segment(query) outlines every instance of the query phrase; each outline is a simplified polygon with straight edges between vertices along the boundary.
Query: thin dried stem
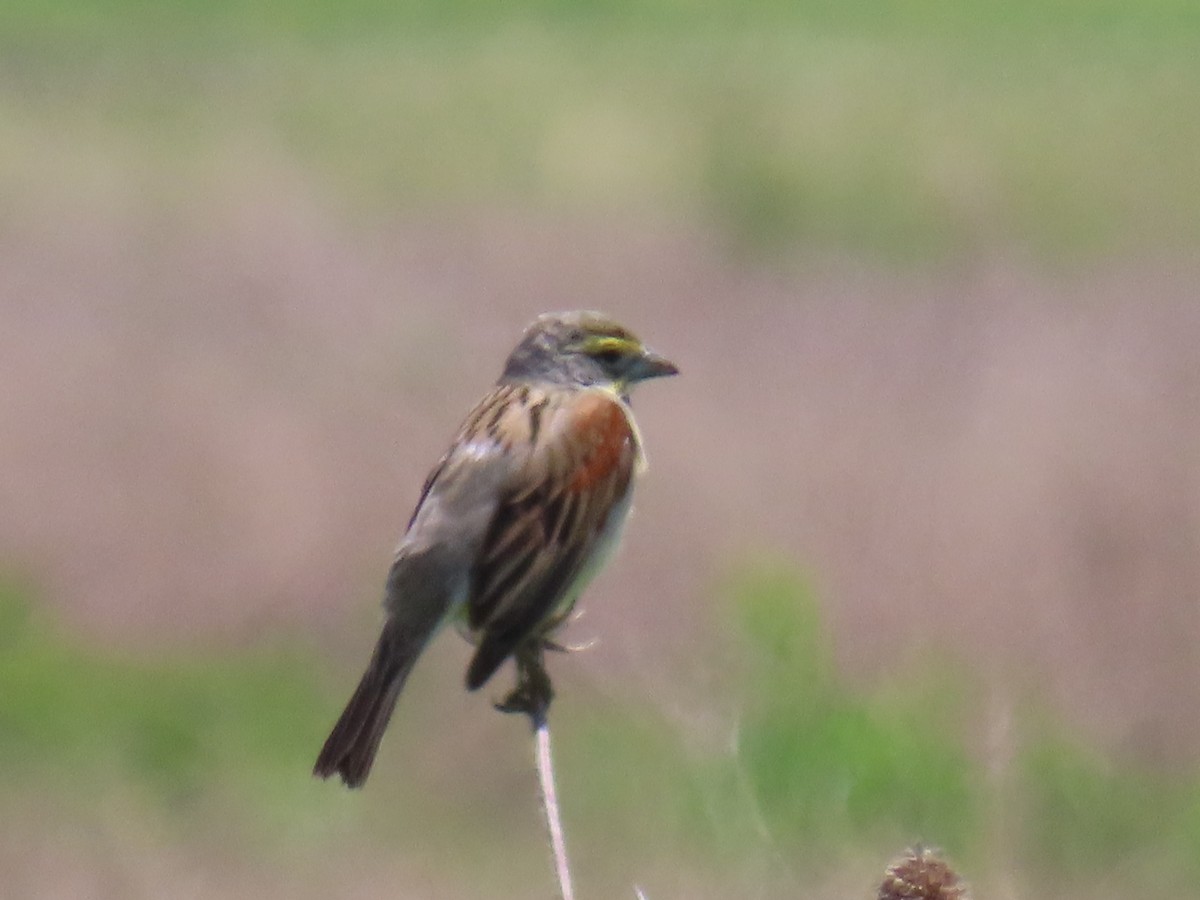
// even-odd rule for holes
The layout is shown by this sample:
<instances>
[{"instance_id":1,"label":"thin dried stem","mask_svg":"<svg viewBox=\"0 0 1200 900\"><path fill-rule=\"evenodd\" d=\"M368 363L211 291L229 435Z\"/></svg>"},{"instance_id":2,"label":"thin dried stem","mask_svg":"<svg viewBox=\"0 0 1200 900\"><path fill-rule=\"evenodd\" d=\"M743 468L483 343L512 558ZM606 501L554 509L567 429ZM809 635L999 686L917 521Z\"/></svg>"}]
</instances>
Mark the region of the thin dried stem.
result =
<instances>
[{"instance_id":1,"label":"thin dried stem","mask_svg":"<svg viewBox=\"0 0 1200 900\"><path fill-rule=\"evenodd\" d=\"M553 688L543 663L543 651L548 645L539 642L522 647L516 652L517 683L506 699L496 706L501 712L527 715L535 734L535 757L543 808L547 825L561 900L574 900L574 896L555 784L550 735L547 716L554 694Z\"/></svg>"},{"instance_id":2,"label":"thin dried stem","mask_svg":"<svg viewBox=\"0 0 1200 900\"><path fill-rule=\"evenodd\" d=\"M535 752L541 793L559 887L560 900L575 900L555 786L549 727L544 716L535 721Z\"/></svg>"}]
</instances>

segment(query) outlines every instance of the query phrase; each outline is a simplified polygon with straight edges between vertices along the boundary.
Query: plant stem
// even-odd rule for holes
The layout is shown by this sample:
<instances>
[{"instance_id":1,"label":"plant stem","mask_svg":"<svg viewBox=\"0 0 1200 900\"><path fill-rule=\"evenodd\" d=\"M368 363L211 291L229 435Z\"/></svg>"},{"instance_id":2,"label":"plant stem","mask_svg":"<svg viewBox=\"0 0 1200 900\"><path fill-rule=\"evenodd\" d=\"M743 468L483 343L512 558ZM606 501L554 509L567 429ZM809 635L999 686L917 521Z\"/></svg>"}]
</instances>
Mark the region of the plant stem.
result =
<instances>
[{"instance_id":1,"label":"plant stem","mask_svg":"<svg viewBox=\"0 0 1200 900\"><path fill-rule=\"evenodd\" d=\"M546 719L543 715L533 718L535 729L535 753L542 799L559 886L560 900L575 900L555 786L549 727Z\"/></svg>"}]
</instances>

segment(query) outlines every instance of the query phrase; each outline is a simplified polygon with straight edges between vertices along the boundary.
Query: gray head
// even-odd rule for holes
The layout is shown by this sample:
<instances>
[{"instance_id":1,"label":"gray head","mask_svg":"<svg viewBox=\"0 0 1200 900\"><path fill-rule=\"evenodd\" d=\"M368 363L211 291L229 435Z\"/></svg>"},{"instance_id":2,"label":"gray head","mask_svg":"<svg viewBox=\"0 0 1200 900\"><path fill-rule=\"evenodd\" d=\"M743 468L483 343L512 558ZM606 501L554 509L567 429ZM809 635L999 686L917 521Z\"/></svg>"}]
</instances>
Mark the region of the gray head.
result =
<instances>
[{"instance_id":1,"label":"gray head","mask_svg":"<svg viewBox=\"0 0 1200 900\"><path fill-rule=\"evenodd\" d=\"M562 384L610 386L625 395L632 385L646 379L676 374L679 370L670 361L648 349L636 336L604 314L590 311L542 314L527 328L520 342L507 360L501 382L541 380Z\"/></svg>"}]
</instances>

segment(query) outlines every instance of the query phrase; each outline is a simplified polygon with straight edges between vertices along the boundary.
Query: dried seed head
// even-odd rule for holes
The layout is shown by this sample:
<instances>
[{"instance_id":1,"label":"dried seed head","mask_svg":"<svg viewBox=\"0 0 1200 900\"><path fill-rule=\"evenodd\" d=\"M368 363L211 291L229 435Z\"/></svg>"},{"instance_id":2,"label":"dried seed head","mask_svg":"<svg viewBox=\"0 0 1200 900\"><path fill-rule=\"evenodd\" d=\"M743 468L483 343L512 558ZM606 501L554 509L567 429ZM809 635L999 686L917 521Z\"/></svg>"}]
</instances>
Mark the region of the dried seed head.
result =
<instances>
[{"instance_id":1,"label":"dried seed head","mask_svg":"<svg viewBox=\"0 0 1200 900\"><path fill-rule=\"evenodd\" d=\"M969 888L959 877L956 872L931 849L918 846L908 851L889 865L878 891L877 900L970 900Z\"/></svg>"}]
</instances>

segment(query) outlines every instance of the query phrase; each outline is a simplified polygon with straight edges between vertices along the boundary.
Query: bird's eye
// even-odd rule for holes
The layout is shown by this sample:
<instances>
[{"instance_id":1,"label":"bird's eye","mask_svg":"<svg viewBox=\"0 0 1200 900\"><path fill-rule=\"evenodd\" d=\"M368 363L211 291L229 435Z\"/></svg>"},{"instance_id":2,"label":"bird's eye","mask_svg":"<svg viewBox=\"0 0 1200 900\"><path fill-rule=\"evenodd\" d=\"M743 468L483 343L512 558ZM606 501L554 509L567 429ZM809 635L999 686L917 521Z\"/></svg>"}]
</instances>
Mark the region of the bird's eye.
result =
<instances>
[{"instance_id":1,"label":"bird's eye","mask_svg":"<svg viewBox=\"0 0 1200 900\"><path fill-rule=\"evenodd\" d=\"M607 365L614 365L620 361L623 357L621 351L614 349L606 349L595 354L595 358L599 361Z\"/></svg>"}]
</instances>

